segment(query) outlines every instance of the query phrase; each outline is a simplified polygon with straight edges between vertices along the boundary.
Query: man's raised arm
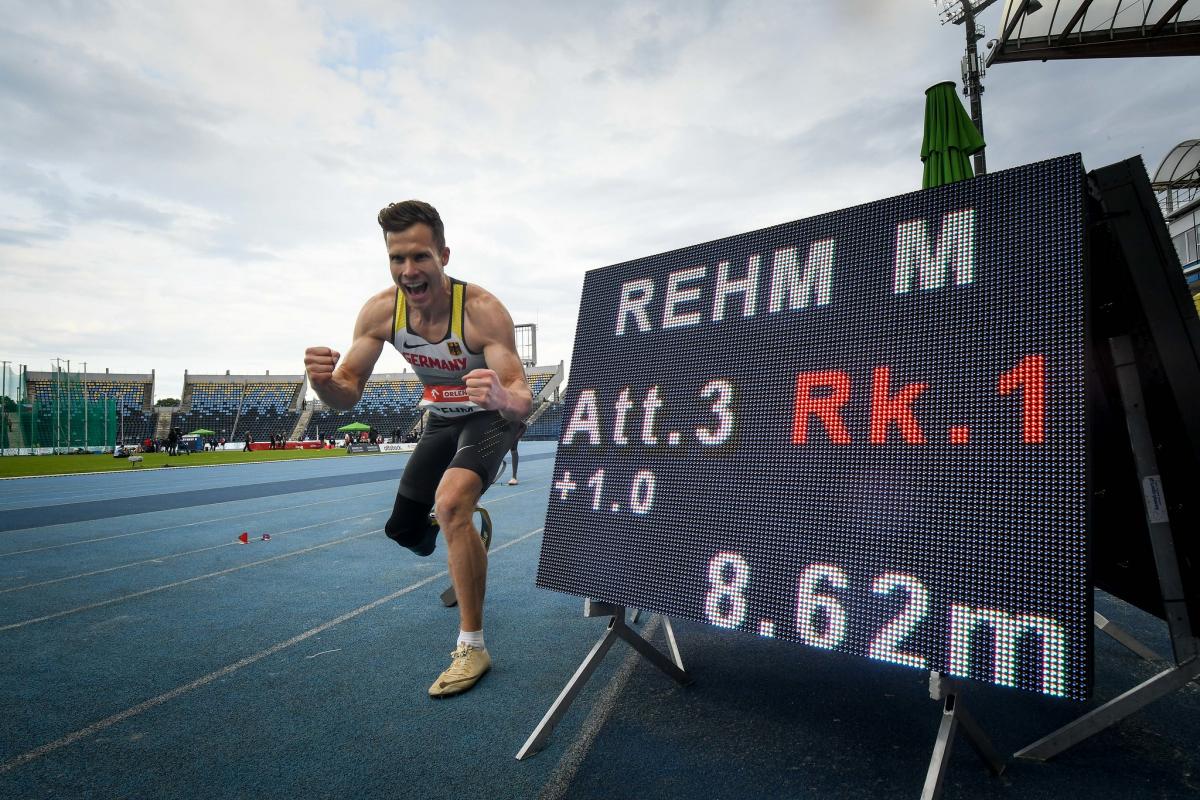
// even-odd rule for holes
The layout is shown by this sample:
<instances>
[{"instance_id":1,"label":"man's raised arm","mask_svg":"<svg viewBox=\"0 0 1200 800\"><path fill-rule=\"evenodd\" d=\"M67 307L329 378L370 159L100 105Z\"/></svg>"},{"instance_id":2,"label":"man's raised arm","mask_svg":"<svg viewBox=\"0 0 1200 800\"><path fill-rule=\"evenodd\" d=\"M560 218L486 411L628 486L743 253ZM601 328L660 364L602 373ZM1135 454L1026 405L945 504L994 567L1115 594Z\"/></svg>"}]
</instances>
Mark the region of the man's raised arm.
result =
<instances>
[{"instance_id":1,"label":"man's raised arm","mask_svg":"<svg viewBox=\"0 0 1200 800\"><path fill-rule=\"evenodd\" d=\"M373 296L363 307L356 321L352 345L339 365L341 354L331 348L322 346L306 348L304 360L306 372L313 390L324 403L337 410L350 410L361 398L366 385L385 343L385 334L390 328L394 290L390 289Z\"/></svg>"}]
</instances>

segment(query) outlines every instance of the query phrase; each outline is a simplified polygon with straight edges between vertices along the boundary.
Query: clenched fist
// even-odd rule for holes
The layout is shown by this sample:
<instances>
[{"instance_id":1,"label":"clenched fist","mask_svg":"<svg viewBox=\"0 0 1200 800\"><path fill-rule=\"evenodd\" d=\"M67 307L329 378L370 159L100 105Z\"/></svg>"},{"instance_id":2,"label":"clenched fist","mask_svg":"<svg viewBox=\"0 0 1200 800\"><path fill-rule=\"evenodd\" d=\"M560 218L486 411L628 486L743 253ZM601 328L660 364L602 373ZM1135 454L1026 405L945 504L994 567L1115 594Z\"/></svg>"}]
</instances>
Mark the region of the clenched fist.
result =
<instances>
[{"instance_id":1,"label":"clenched fist","mask_svg":"<svg viewBox=\"0 0 1200 800\"><path fill-rule=\"evenodd\" d=\"M340 353L327 347L310 347L305 350L304 364L310 383L315 387L327 384L332 380L334 370L340 357Z\"/></svg>"},{"instance_id":2,"label":"clenched fist","mask_svg":"<svg viewBox=\"0 0 1200 800\"><path fill-rule=\"evenodd\" d=\"M473 402L484 409L504 411L508 404L508 390L504 387L495 371L488 369L475 369L465 375L464 380L468 397Z\"/></svg>"}]
</instances>

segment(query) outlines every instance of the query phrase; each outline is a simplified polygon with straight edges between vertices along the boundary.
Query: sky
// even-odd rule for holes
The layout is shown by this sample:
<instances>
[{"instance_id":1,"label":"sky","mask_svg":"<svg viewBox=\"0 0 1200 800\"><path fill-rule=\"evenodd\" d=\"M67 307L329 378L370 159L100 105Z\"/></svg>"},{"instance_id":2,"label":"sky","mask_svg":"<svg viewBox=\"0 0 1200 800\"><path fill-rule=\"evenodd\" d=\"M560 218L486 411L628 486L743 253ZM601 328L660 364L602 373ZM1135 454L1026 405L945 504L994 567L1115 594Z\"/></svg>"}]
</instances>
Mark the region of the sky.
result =
<instances>
[{"instance_id":1,"label":"sky","mask_svg":"<svg viewBox=\"0 0 1200 800\"><path fill-rule=\"evenodd\" d=\"M390 282L377 212L390 202L417 197L436 206L445 220L450 274L490 289L517 322L537 324L539 364L569 363L584 273L590 269L918 190L925 88L943 80L959 83L964 29L941 23L931 0L764 0L420 2L381 0L214 2L71 0L0 0L0 358L41 371L57 357L94 372L156 373L155 397L179 397L185 370L193 374L302 374L305 346L328 346L346 352L361 303ZM1200 134L1195 88L1200 82L1200 59L1142 58L995 64L984 77L983 113L989 172L1079 151L1088 169L1140 155L1151 173L1176 143ZM987 40L998 36L1002 2L981 14ZM387 347L375 371L400 372L405 362Z\"/></svg>"}]
</instances>

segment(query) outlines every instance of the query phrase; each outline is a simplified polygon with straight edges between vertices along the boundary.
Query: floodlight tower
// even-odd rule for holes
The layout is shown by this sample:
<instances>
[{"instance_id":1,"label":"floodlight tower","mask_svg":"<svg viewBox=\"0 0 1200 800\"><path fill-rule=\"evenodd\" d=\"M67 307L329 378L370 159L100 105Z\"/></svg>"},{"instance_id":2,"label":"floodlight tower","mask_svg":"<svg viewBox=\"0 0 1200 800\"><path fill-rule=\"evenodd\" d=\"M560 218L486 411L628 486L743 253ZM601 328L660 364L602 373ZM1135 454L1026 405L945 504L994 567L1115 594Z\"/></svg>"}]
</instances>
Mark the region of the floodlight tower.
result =
<instances>
[{"instance_id":1,"label":"floodlight tower","mask_svg":"<svg viewBox=\"0 0 1200 800\"><path fill-rule=\"evenodd\" d=\"M963 94L969 96L972 119L980 135L984 135L982 116L981 95L985 91L981 81L985 71L978 54L976 44L985 34L983 27L976 24L975 17L996 0L933 0L943 25L949 23L965 25L966 39L966 51L962 61ZM986 173L985 150L980 150L974 157L974 170L977 175Z\"/></svg>"}]
</instances>

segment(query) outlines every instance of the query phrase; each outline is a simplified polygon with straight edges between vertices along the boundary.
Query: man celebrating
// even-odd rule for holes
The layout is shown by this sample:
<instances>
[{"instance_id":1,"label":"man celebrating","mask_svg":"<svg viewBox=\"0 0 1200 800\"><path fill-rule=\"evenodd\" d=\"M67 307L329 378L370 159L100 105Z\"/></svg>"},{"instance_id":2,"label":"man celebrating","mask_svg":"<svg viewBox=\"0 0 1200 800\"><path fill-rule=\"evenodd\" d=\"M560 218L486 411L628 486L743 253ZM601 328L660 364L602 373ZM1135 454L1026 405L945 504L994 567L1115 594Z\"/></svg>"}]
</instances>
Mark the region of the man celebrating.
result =
<instances>
[{"instance_id":1,"label":"man celebrating","mask_svg":"<svg viewBox=\"0 0 1200 800\"><path fill-rule=\"evenodd\" d=\"M532 406L532 396L517 353L511 316L497 298L479 286L466 284L445 274L451 251L446 247L442 219L430 204L412 200L388 205L379 214L394 284L368 299L356 319L352 345L344 357L327 347L308 347L304 364L312 387L323 402L338 410L351 409L359 400L385 343L390 342L412 366L425 387L421 405L428 409L426 428L402 475L391 516L384 527L387 536L418 555L427 557L434 551L439 530L445 535L450 573L458 601L461 627L450 665L428 689L433 698L457 694L471 688L492 665L483 637L482 618L488 554L471 519L482 492L491 484Z\"/></svg>"}]
</instances>

